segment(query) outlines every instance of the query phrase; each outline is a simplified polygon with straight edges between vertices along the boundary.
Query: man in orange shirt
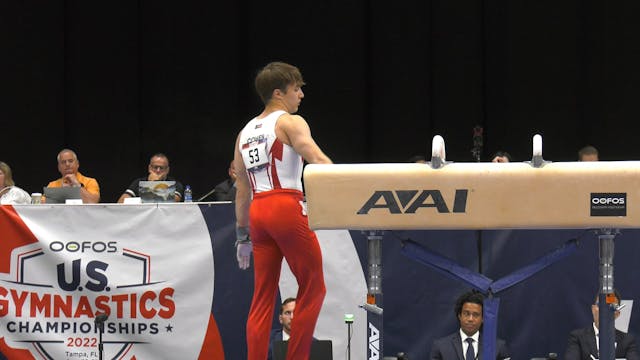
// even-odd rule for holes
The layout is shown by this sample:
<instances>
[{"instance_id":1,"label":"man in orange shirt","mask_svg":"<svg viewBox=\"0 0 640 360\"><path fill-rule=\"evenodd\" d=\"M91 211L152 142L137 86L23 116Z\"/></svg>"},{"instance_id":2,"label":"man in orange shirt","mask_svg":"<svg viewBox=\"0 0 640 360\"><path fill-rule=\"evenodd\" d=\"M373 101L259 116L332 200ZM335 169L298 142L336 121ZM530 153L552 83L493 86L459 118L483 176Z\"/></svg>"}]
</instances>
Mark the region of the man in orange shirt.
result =
<instances>
[{"instance_id":1,"label":"man in orange shirt","mask_svg":"<svg viewBox=\"0 0 640 360\"><path fill-rule=\"evenodd\" d=\"M98 183L96 179L84 176L78 171L79 167L79 162L76 153L69 149L62 149L57 156L58 170L62 176L61 178L50 182L46 187L80 187L80 195L83 203L98 203L100 199L100 191Z\"/></svg>"}]
</instances>

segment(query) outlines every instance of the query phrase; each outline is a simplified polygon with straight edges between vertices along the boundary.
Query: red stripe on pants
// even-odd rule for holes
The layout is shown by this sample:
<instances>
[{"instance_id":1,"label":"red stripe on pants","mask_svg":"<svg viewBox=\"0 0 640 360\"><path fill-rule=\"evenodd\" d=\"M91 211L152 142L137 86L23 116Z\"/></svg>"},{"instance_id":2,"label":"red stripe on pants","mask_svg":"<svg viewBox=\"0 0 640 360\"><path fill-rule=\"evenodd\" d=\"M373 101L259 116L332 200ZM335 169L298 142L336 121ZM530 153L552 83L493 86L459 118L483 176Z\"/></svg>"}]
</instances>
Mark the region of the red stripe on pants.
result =
<instances>
[{"instance_id":1,"label":"red stripe on pants","mask_svg":"<svg viewBox=\"0 0 640 360\"><path fill-rule=\"evenodd\" d=\"M309 229L307 216L301 204L303 197L299 191L284 189L255 194L250 209L250 234L253 245L254 259L254 292L246 329L249 360L265 360L267 357L269 337L274 314L275 299L277 293L283 255L298 283L298 292L296 296L296 308L288 348L287 359L303 360L308 359L314 331L326 291L323 274L321 250L314 232Z\"/></svg>"}]
</instances>

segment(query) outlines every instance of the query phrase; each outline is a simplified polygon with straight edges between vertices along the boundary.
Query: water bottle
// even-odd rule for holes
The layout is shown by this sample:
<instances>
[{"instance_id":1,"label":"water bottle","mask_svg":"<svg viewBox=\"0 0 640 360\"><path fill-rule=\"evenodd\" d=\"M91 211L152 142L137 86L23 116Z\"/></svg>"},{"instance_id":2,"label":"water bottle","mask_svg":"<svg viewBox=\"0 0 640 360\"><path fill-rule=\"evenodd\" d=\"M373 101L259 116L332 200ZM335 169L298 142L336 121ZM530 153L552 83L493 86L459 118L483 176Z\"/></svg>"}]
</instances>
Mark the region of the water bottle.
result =
<instances>
[{"instance_id":1,"label":"water bottle","mask_svg":"<svg viewBox=\"0 0 640 360\"><path fill-rule=\"evenodd\" d=\"M184 202L192 202L192 191L190 185L186 185L184 192Z\"/></svg>"},{"instance_id":2,"label":"water bottle","mask_svg":"<svg viewBox=\"0 0 640 360\"><path fill-rule=\"evenodd\" d=\"M42 202L42 193L32 193L31 196L31 204L41 204Z\"/></svg>"}]
</instances>

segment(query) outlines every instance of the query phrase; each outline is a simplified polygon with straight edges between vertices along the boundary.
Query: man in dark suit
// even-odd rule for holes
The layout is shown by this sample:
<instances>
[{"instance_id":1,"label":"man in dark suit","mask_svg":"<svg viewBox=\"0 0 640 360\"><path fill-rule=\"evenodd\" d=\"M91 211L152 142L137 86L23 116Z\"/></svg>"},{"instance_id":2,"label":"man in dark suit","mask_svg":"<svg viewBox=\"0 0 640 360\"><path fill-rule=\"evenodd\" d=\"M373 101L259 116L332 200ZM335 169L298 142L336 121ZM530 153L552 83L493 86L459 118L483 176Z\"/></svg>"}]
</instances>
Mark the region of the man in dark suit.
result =
<instances>
[{"instance_id":1,"label":"man in dark suit","mask_svg":"<svg viewBox=\"0 0 640 360\"><path fill-rule=\"evenodd\" d=\"M234 201L235 199L236 189L235 185L236 177L235 169L233 161L232 161L228 169L228 178L215 186L215 190L213 194L215 201Z\"/></svg>"},{"instance_id":2,"label":"man in dark suit","mask_svg":"<svg viewBox=\"0 0 640 360\"><path fill-rule=\"evenodd\" d=\"M277 329L272 330L269 343L268 360L273 360L273 353L274 345L276 341L288 341L291 333L291 325L296 304L296 299L291 297L284 299L280 308L279 317L279 321L282 327ZM314 337L313 337L312 341L318 340Z\"/></svg>"},{"instance_id":3,"label":"man in dark suit","mask_svg":"<svg viewBox=\"0 0 640 360\"><path fill-rule=\"evenodd\" d=\"M599 358L599 340L597 336L599 323L599 312L598 295L595 302L591 307L594 322L591 326L575 330L570 333L567 347L564 358L566 360L590 360ZM637 349L634 336L615 329L615 358L625 358L628 360L640 360L640 356ZM616 301L616 306L620 306L620 295L617 290L614 290ZM620 314L619 310L616 310L613 317L617 318Z\"/></svg>"},{"instance_id":4,"label":"man in dark suit","mask_svg":"<svg viewBox=\"0 0 640 360\"><path fill-rule=\"evenodd\" d=\"M296 299L291 297L284 300L281 306L279 316L279 321L282 326L281 328L273 330L270 337L268 356L268 360L272 360L273 356L273 348L276 341L288 340L290 336L291 330L291 324L296 303Z\"/></svg>"},{"instance_id":5,"label":"man in dark suit","mask_svg":"<svg viewBox=\"0 0 640 360\"><path fill-rule=\"evenodd\" d=\"M435 340L432 345L430 359L435 360L482 360L482 343L481 328L483 320L483 302L484 298L482 294L476 291L471 291L461 295L456 302L454 310L460 325L459 331L445 337ZM501 339L497 339L496 344L496 359L509 359L510 355L505 341Z\"/></svg>"}]
</instances>

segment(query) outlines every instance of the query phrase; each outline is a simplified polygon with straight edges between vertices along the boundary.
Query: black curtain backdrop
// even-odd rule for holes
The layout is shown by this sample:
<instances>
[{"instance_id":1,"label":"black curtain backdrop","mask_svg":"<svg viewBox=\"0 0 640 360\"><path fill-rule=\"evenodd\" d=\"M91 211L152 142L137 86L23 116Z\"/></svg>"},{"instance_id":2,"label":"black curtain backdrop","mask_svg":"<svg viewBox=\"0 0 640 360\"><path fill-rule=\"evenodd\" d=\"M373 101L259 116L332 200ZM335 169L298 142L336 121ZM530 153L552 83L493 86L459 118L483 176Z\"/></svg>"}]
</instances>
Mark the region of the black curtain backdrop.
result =
<instances>
[{"instance_id":1,"label":"black curtain backdrop","mask_svg":"<svg viewBox=\"0 0 640 360\"><path fill-rule=\"evenodd\" d=\"M610 3L595 0L539 1L342 1L182 1L100 1L5 1L0 4L0 79L2 86L0 113L0 160L11 164L17 184L32 193L59 176L54 158L60 149L70 147L78 153L83 174L99 179L103 202L114 202L132 180L145 174L149 156L162 151L170 157L172 175L194 188L194 197L200 197L225 178L236 135L244 123L262 109L251 82L259 67L278 59L300 66L307 84L300 114L309 121L315 139L336 163L402 162L417 154L429 155L432 137L438 133L446 139L448 161L471 161L472 129L476 124L484 127L483 161L499 148L510 152L517 161L530 160L532 135L542 134L546 160L573 161L580 147L590 143L600 150L602 160L627 160L640 158L633 126L638 114L640 46L636 38L640 25L636 20L640 2L627 0Z\"/></svg>"}]
</instances>

